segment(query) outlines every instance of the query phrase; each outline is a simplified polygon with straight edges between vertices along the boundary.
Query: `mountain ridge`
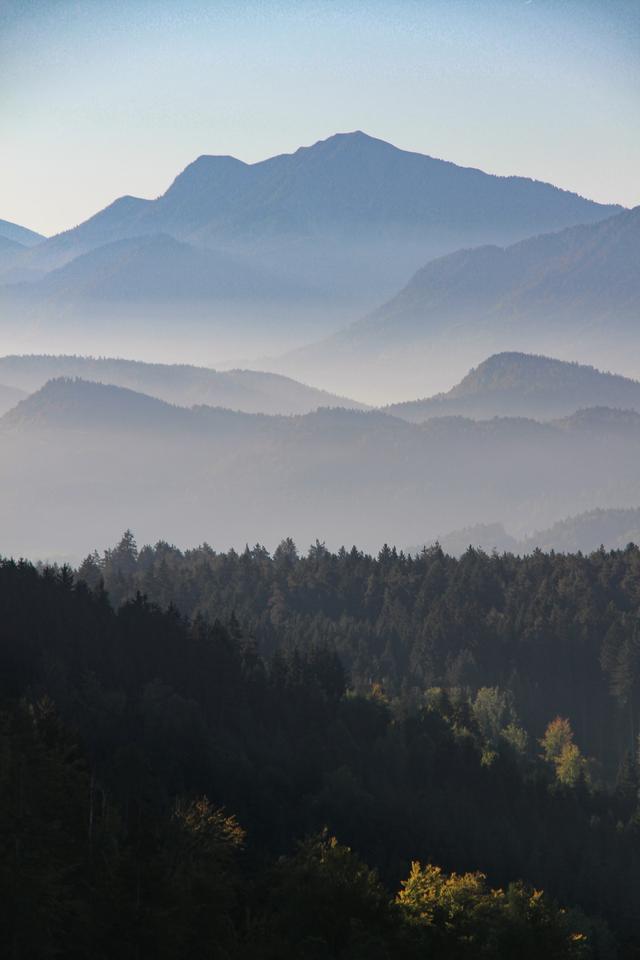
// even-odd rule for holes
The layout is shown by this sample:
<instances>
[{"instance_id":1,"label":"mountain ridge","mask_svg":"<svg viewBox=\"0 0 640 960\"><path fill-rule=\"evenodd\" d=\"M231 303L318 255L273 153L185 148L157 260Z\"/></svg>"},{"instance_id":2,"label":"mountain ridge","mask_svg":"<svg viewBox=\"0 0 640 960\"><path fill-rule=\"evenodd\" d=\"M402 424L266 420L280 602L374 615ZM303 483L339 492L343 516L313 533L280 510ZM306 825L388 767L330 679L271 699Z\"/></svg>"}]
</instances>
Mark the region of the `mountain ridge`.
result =
<instances>
[{"instance_id":1,"label":"mountain ridge","mask_svg":"<svg viewBox=\"0 0 640 960\"><path fill-rule=\"evenodd\" d=\"M477 420L459 415L445 415L431 418L421 423L412 423L389 414L385 409L362 409L323 406L298 415L248 413L210 404L179 405L130 388L77 376L57 376L46 381L42 386L19 401L16 406L0 417L0 423L14 427L22 423L47 423L40 417L50 403L55 418L48 426L66 426L64 413L71 410L74 414L70 425L76 426L75 413L79 413L88 428L92 425L96 416L105 421L116 413L114 428L131 424L131 416L119 417L129 403L136 414L138 410L166 415L170 420L185 424L191 418L194 422L209 412L228 414L238 421L268 423L297 426L303 423L333 429L345 424L349 429L373 426L403 436L423 437L437 441L448 436L457 440L469 438L481 439L488 436L501 438L508 442L516 435L527 441L532 437L546 438L569 433L581 434L588 431L608 436L631 434L640 441L640 411L597 406L584 408L564 417L544 422L522 416L496 416L489 419Z\"/></svg>"},{"instance_id":2,"label":"mountain ridge","mask_svg":"<svg viewBox=\"0 0 640 960\"><path fill-rule=\"evenodd\" d=\"M365 406L346 397L334 395L283 376L260 371L246 370L221 371L185 364L157 364L119 358L33 355L0 357L0 383L5 378L8 385L30 393L37 390L49 380L62 376L108 383L151 395L166 402L183 406L203 405L220 406L249 413L292 414L308 412L320 406L341 406L359 409Z\"/></svg>"},{"instance_id":3,"label":"mountain ridge","mask_svg":"<svg viewBox=\"0 0 640 960\"><path fill-rule=\"evenodd\" d=\"M336 390L357 359L361 378L388 386L391 376L407 390L427 371L433 379L445 365L459 375L473 364L479 353L502 351L551 354L559 358L592 363L595 358L609 366L640 371L640 348L636 334L640 311L640 206L592 224L573 226L558 232L537 235L506 247L487 245L465 249L428 261L394 297L341 331L280 358L272 368L311 377ZM394 373L402 368L402 381Z\"/></svg>"},{"instance_id":4,"label":"mountain ridge","mask_svg":"<svg viewBox=\"0 0 640 960\"><path fill-rule=\"evenodd\" d=\"M462 380L448 391L431 397L387 405L385 411L414 422L448 413L457 413L478 419L511 414L529 416L535 419L556 419L586 407L602 406L640 410L640 381L599 370L595 367L517 351L505 351L491 356L469 371Z\"/></svg>"},{"instance_id":5,"label":"mountain ridge","mask_svg":"<svg viewBox=\"0 0 640 960\"><path fill-rule=\"evenodd\" d=\"M355 289L366 280L377 289L391 289L429 257L453 250L469 242L507 241L573 224L601 219L621 208L597 203L544 182L516 176L498 176L400 148L358 131L330 137L292 152L249 164L230 156L202 154L177 175L164 193L152 200L124 195L80 224L49 239L25 259L24 268L50 270L99 245L137 235L164 233L198 245L245 250L273 269L285 254L291 270L309 278L320 277L327 294L335 287ZM340 242L342 256L336 256L332 242ZM372 226L388 235L372 233Z\"/></svg>"},{"instance_id":6,"label":"mountain ridge","mask_svg":"<svg viewBox=\"0 0 640 960\"><path fill-rule=\"evenodd\" d=\"M0 236L18 243L26 247L34 246L47 239L45 236L21 225L6 220L0 219Z\"/></svg>"}]
</instances>

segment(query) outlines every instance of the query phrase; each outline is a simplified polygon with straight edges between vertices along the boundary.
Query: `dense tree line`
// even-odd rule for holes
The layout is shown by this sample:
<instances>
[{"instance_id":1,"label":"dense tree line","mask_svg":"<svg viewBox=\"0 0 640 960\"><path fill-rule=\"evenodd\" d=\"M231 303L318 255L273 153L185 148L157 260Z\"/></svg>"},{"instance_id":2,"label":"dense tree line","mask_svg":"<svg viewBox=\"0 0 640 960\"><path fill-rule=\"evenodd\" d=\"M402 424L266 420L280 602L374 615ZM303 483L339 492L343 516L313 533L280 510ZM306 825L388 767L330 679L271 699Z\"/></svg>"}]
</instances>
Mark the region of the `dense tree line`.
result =
<instances>
[{"instance_id":1,"label":"dense tree line","mask_svg":"<svg viewBox=\"0 0 640 960\"><path fill-rule=\"evenodd\" d=\"M511 697L533 745L555 715L569 717L582 750L599 761L601 775L612 782L629 752L635 753L640 723L640 552L637 547L585 556L535 552L528 556L487 554L470 548L459 560L445 555L437 546L412 557L385 546L375 558L354 549L332 553L317 543L302 557L291 540L283 541L272 556L261 546L241 552L216 553L207 546L183 552L165 543L138 550L129 531L115 549L87 558L79 574L94 587L102 581L117 605L139 592L164 607L174 603L183 614L235 619L267 658L275 651L325 646L336 650L355 690L362 693L378 682L391 699L420 703L432 687L475 693L483 687L498 687Z\"/></svg>"},{"instance_id":2,"label":"dense tree line","mask_svg":"<svg viewBox=\"0 0 640 960\"><path fill-rule=\"evenodd\" d=\"M570 718L551 719L534 754L528 750L512 693L495 685L472 691L429 687L422 699L389 695L380 681L352 689L334 639L311 636L278 640L276 623L263 652L231 608L186 616L174 605L164 610L138 593L120 603L142 563L129 536L120 547L133 566L118 566L121 593L115 606L99 581L91 587L70 572L5 561L0 564L0 918L10 957L96 957L417 958L638 956L640 941L637 892L640 885L640 825L635 757L629 757L616 789L604 790L575 742ZM302 563L289 547L267 562L295 571ZM391 553L375 561L358 559L373 570L405 563Z\"/></svg>"}]
</instances>

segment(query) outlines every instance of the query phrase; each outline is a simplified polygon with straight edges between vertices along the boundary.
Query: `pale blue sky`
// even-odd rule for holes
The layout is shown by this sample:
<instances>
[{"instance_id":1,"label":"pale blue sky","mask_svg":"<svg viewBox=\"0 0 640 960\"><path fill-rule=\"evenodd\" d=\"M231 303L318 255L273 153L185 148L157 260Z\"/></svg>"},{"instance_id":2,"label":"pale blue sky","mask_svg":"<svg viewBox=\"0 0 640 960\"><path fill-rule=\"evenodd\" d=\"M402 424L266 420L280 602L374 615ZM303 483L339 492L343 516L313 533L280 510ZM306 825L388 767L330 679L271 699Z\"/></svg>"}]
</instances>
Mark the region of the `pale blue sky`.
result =
<instances>
[{"instance_id":1,"label":"pale blue sky","mask_svg":"<svg viewBox=\"0 0 640 960\"><path fill-rule=\"evenodd\" d=\"M602 201L640 204L640 0L359 0L302 0L217 2L213 0L0 0L0 216L49 234L76 224L123 193L158 196L185 165L202 153L229 153L251 162L345 130L360 129L401 146L501 174L517 173L549 181Z\"/></svg>"}]
</instances>

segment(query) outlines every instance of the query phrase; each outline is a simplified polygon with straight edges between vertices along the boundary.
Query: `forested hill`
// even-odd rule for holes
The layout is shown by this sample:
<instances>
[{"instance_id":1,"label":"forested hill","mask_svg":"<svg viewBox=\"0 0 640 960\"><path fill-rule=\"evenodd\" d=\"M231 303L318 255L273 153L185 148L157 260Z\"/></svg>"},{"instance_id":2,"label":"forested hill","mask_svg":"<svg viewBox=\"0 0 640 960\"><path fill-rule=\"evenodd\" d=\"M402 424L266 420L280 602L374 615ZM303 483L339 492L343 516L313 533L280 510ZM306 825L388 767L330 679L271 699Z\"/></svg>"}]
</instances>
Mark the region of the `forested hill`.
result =
<instances>
[{"instance_id":1,"label":"forested hill","mask_svg":"<svg viewBox=\"0 0 640 960\"><path fill-rule=\"evenodd\" d=\"M114 385L147 394L170 403L186 406L202 404L253 413L282 414L302 414L324 406L335 406L359 408L363 405L344 397L339 397L283 376L256 370L233 370L223 371L186 364L149 363L118 358L62 355L16 355L0 357L0 381L26 392L33 392L42 388L47 381L61 377L74 378Z\"/></svg>"},{"instance_id":2,"label":"forested hill","mask_svg":"<svg viewBox=\"0 0 640 960\"><path fill-rule=\"evenodd\" d=\"M551 419L569 415L580 409L599 405L622 409L640 409L640 381L600 371L593 367L537 355L513 352L504 352L490 357L473 369L450 391L429 398L386 406L385 411L413 422L419 422L432 417L447 415L460 415L475 418L489 418L499 416L522 416L538 419Z\"/></svg>"},{"instance_id":3,"label":"forested hill","mask_svg":"<svg viewBox=\"0 0 640 960\"><path fill-rule=\"evenodd\" d=\"M435 636L428 615L441 597L470 649L486 646L477 591L493 598L492 622L500 622L499 574L472 556L458 564L433 552L412 564L385 549L376 561L354 553L329 558L319 547L302 561L286 543L271 561L262 554L211 558L208 550L191 553L184 568L163 548L138 554L129 534L103 565L87 564L81 574L111 577L116 601L151 560L195 596L213 568L229 587L224 595L208 589L211 618L184 619L173 607L162 613L138 594L115 611L99 583L93 591L65 569L38 571L26 563L0 562L0 916L4 940L17 960L50 957L139 960L211 957L233 960L397 960L474 960L478 957L571 960L637 957L640 939L637 893L640 881L636 764L630 756L622 765L615 790L601 787L597 766L585 757L568 718L550 718L539 744L528 742L507 687L436 689L406 683L398 696L370 681L351 691L334 643L321 636L327 615L349 633L345 596L355 624L358 606L377 612L377 626L363 630L357 644L362 665L370 657L372 678L379 669L381 642L390 649L390 624L400 623L411 586L423 611L425 640ZM574 628L568 598L583 596L581 625L567 644L576 651L572 679L580 685L591 675L587 633L602 621L605 597L616 610L611 663L631 646L629 627L637 608L638 556L634 551L553 572L554 559L540 556L506 576L512 606L528 594L541 617L555 609L556 634ZM567 650L556 650L525 616L517 631L533 671L546 669L547 683L563 685ZM266 601L269 575L279 587L269 603L269 656L226 610ZM505 664L516 648L506 630L490 661ZM559 596L544 592L538 566ZM439 633L441 643L456 648L455 636ZM597 601L588 605L587 582Z\"/></svg>"},{"instance_id":4,"label":"forested hill","mask_svg":"<svg viewBox=\"0 0 640 960\"><path fill-rule=\"evenodd\" d=\"M635 751L640 722L640 550L599 551L588 556L533 553L524 557L488 555L470 548L459 560L445 555L436 545L413 557L386 547L375 557L354 549L333 554L320 543L301 556L291 540L283 541L272 556L260 545L242 552L216 553L207 545L183 552L165 542L138 551L130 534L116 548L87 558L78 574L95 587L102 582L118 604L140 593L164 607L174 603L185 616L236 617L242 629L257 640L260 651L269 655L282 644L289 650L320 644L334 646L355 689L362 693L378 682L390 697L419 703L426 690L435 687L476 691L483 687L498 687L512 699L533 744L551 717L560 714L570 718L583 749L598 760L602 775L612 781L627 750Z\"/></svg>"}]
</instances>

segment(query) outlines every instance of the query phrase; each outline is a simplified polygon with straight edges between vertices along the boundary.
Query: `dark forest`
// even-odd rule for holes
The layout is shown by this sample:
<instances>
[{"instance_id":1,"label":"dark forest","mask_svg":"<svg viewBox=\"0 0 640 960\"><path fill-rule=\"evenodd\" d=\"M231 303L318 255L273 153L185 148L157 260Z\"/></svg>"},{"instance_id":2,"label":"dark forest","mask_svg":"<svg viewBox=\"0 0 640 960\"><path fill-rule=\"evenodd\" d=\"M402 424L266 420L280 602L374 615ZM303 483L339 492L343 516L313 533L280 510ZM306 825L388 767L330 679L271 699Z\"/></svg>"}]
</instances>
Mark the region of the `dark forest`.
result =
<instances>
[{"instance_id":1,"label":"dark forest","mask_svg":"<svg viewBox=\"0 0 640 960\"><path fill-rule=\"evenodd\" d=\"M304 556L287 540L270 556L263 548L220 554L205 546L185 553L162 543L138 550L129 531L115 549L89 557L77 571L4 561L0 569L2 921L13 957L386 957L635 957L640 955L640 817L636 744L640 687L639 549L581 555L488 555L472 549L456 561L436 547L410 557L385 546L375 558L354 550L332 554L318 543Z\"/></svg>"}]
</instances>

